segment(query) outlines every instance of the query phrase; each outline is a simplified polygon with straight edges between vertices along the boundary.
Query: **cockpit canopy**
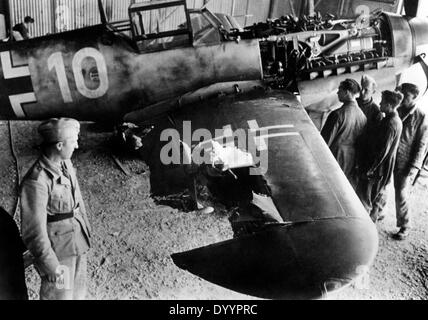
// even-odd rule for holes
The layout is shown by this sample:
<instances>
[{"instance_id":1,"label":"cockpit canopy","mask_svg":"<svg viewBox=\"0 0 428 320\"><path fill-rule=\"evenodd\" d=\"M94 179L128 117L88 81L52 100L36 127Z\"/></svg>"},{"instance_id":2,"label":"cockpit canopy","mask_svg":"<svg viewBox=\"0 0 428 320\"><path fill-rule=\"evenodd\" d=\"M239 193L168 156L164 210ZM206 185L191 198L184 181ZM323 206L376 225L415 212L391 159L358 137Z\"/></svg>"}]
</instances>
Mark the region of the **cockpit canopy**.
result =
<instances>
[{"instance_id":1,"label":"cockpit canopy","mask_svg":"<svg viewBox=\"0 0 428 320\"><path fill-rule=\"evenodd\" d=\"M131 35L133 40L137 45L140 51L154 51L192 45L205 45L219 43L223 39L222 35L233 29L240 29L239 25L233 17L225 14L213 14L207 8L197 9L188 9L185 0L177 0L175 1L156 1L131 4L128 9L129 13L129 20L131 24Z\"/></svg>"}]
</instances>

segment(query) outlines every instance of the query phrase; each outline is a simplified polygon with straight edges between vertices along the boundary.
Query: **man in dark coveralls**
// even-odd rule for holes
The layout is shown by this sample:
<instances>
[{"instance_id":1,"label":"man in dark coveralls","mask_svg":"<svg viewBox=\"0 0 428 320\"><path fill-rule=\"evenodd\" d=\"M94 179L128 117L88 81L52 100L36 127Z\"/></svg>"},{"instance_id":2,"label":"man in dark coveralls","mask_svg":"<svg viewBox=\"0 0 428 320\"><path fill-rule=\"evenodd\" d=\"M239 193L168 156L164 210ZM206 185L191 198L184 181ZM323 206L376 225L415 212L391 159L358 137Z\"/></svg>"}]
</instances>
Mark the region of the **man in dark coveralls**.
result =
<instances>
[{"instance_id":1,"label":"man in dark coveralls","mask_svg":"<svg viewBox=\"0 0 428 320\"><path fill-rule=\"evenodd\" d=\"M83 299L86 293L86 281L87 253L90 247L90 228L75 171L70 159L74 151L78 146L79 122L73 119L63 118L53 118L42 123L39 127L39 132L43 139L42 154L25 176L21 185L21 227L23 240L28 249L35 258L34 263L41 277L40 299L56 300Z\"/></svg>"},{"instance_id":2,"label":"man in dark coveralls","mask_svg":"<svg viewBox=\"0 0 428 320\"><path fill-rule=\"evenodd\" d=\"M26 249L22 242L18 228L13 218L4 209L0 207L0 300L24 300L28 299L26 283L25 282L25 275L23 257L23 253Z\"/></svg>"},{"instance_id":3,"label":"man in dark coveralls","mask_svg":"<svg viewBox=\"0 0 428 320\"><path fill-rule=\"evenodd\" d=\"M361 168L362 174L359 180L357 192L364 206L370 215L371 219L376 223L386 203L386 187L390 181L395 166L396 154L402 130L402 124L400 119L396 110L402 100L403 96L400 92L383 91L380 105L381 111L385 114L385 118L373 129L367 137L369 141L366 151L366 165Z\"/></svg>"},{"instance_id":4,"label":"man in dark coveralls","mask_svg":"<svg viewBox=\"0 0 428 320\"><path fill-rule=\"evenodd\" d=\"M326 142L346 176L355 189L356 186L356 173L357 157L356 152L360 137L364 132L367 120L365 115L359 107L356 101L356 96L360 91L360 86L354 79L347 79L340 83L337 94L339 99L343 104L340 108L333 111L329 116L324 126L321 131L322 136Z\"/></svg>"},{"instance_id":5,"label":"man in dark coveralls","mask_svg":"<svg viewBox=\"0 0 428 320\"><path fill-rule=\"evenodd\" d=\"M372 127L376 125L380 121L382 117L380 109L378 105L373 101L373 96L376 91L377 85L375 80L371 77L367 75L363 75L361 79L361 89L360 94L357 100L358 105L365 115L367 119L367 126Z\"/></svg>"},{"instance_id":6,"label":"man in dark coveralls","mask_svg":"<svg viewBox=\"0 0 428 320\"><path fill-rule=\"evenodd\" d=\"M366 155L370 152L371 144L371 138L377 134L375 132L377 127L384 116L379 107L373 100L373 95L375 94L377 87L376 81L371 77L364 74L361 78L361 89L359 97L356 99L359 106L367 118L367 123L366 128L358 146L357 153L357 164L358 162L357 174L358 178L365 179L367 167L371 165L370 160ZM379 219L384 218L381 215Z\"/></svg>"},{"instance_id":7,"label":"man in dark coveralls","mask_svg":"<svg viewBox=\"0 0 428 320\"><path fill-rule=\"evenodd\" d=\"M416 85L409 83L404 83L396 89L403 94L403 100L400 106L397 110L403 124L402 134L398 148L395 168L394 171L394 181L396 209L397 227L401 229L395 235L396 240L402 240L407 237L411 226L409 204L408 205L410 187L414 184L414 180L422 166L426 152L428 140L428 121L426 115L416 104L416 100L419 94L419 90Z\"/></svg>"}]
</instances>

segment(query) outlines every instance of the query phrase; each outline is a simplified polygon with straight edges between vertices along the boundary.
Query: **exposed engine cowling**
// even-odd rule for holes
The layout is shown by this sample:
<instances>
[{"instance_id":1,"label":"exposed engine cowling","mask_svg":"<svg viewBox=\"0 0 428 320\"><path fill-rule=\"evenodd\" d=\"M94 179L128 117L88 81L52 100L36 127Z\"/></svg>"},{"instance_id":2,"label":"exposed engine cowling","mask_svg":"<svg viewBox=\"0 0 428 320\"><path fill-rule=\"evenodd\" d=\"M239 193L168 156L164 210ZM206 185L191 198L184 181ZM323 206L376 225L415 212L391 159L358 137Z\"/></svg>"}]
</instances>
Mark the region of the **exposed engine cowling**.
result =
<instances>
[{"instance_id":1,"label":"exposed engine cowling","mask_svg":"<svg viewBox=\"0 0 428 320\"><path fill-rule=\"evenodd\" d=\"M354 20L333 20L331 15L323 19L319 14L313 17L305 17L298 19L288 16L268 22L264 25L258 24L245 29L254 36L263 35L260 44L261 48L264 74L265 79L275 86L290 89L295 88L295 80L311 80L355 71L380 68L391 54L391 48L390 43L382 33L383 23L382 15L368 16L361 16Z\"/></svg>"},{"instance_id":2,"label":"exposed engine cowling","mask_svg":"<svg viewBox=\"0 0 428 320\"><path fill-rule=\"evenodd\" d=\"M274 88L282 88L299 94L301 101L317 128L321 129L329 112L340 106L337 96L337 89L341 81L349 77L359 82L363 73L369 75L378 83L378 89L374 97L379 102L381 90L393 89L401 82L409 81L419 86L423 92L428 88L428 66L423 58L428 51L428 18L408 17L386 12L374 12L369 15L364 13L355 19L335 19L331 14L323 17L319 14L310 17L304 16L300 19L291 16L287 16L246 27L243 31L231 30L227 35L235 40L257 38L260 45L264 83Z\"/></svg>"},{"instance_id":3,"label":"exposed engine cowling","mask_svg":"<svg viewBox=\"0 0 428 320\"><path fill-rule=\"evenodd\" d=\"M264 79L274 87L295 91L297 87L297 82L356 72L366 72L370 70L378 70L386 67L402 65L410 65L417 52L415 42L415 31L422 28L412 28L412 21L397 15L379 12L369 15L361 15L355 19L335 20L330 14L323 18L318 14L312 17L305 16L299 19L295 17L287 16L246 27L243 32L236 32L235 36L243 38L259 38L260 42Z\"/></svg>"}]
</instances>

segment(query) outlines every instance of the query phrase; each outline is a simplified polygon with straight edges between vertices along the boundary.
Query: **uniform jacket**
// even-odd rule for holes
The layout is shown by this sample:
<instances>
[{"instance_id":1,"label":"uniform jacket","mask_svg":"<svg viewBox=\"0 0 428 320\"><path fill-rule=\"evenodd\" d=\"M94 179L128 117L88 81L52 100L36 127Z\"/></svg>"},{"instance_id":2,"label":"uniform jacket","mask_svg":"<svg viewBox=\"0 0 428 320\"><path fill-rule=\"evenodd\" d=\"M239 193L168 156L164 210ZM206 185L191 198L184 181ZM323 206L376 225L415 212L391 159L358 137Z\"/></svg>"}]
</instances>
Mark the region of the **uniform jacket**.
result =
<instances>
[{"instance_id":1,"label":"uniform jacket","mask_svg":"<svg viewBox=\"0 0 428 320\"><path fill-rule=\"evenodd\" d=\"M421 169L426 152L428 140L428 120L424 112L415 106L408 113L404 108L400 107L397 109L403 124L403 129L397 153L396 166L396 170L405 174L407 174L411 167Z\"/></svg>"},{"instance_id":2,"label":"uniform jacket","mask_svg":"<svg viewBox=\"0 0 428 320\"><path fill-rule=\"evenodd\" d=\"M356 102L352 101L343 104L340 108L333 111L329 116L321 132L322 135L343 171L350 181L352 181L356 164L356 148L359 139L364 132L367 120L365 115L358 106Z\"/></svg>"},{"instance_id":3,"label":"uniform jacket","mask_svg":"<svg viewBox=\"0 0 428 320\"><path fill-rule=\"evenodd\" d=\"M35 264L41 275L54 272L62 258L80 255L88 251L90 244L90 227L75 171L70 160L65 161L65 165L69 173L71 180L64 175L60 167L43 155L34 163L22 181L20 192L21 208L21 227L22 237L25 244L35 258ZM47 215L59 215L72 212L75 208L79 208L74 218L53 222L47 222Z\"/></svg>"},{"instance_id":4,"label":"uniform jacket","mask_svg":"<svg viewBox=\"0 0 428 320\"><path fill-rule=\"evenodd\" d=\"M375 131L373 131L373 135L368 137L370 142L367 156L371 161L367 171L372 170L375 178L381 181L381 185L384 186L388 183L392 175L394 168L396 159L396 155L402 131L402 123L397 112L395 112L388 115L380 122Z\"/></svg>"}]
</instances>

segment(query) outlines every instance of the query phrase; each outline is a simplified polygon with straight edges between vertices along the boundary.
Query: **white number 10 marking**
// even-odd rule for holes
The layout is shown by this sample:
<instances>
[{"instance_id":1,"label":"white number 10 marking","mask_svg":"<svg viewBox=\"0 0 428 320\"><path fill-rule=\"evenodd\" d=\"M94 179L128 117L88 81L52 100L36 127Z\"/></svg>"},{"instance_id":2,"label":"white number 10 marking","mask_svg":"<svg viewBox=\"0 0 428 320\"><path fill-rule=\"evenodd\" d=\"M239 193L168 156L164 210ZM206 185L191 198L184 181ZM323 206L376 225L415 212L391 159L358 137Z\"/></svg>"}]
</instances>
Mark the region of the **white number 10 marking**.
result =
<instances>
[{"instance_id":1,"label":"white number 10 marking","mask_svg":"<svg viewBox=\"0 0 428 320\"><path fill-rule=\"evenodd\" d=\"M57 76L59 83L60 89L65 103L69 103L73 101L71 95L70 89L69 88L63 59L62 54L61 52L57 52L53 54L48 58L48 67L50 72L54 67L56 70Z\"/></svg>"},{"instance_id":2,"label":"white number 10 marking","mask_svg":"<svg viewBox=\"0 0 428 320\"><path fill-rule=\"evenodd\" d=\"M107 67L103 56L99 51L94 48L88 48L84 48L78 51L75 55L72 62L72 67L77 89L84 96L91 99L95 99L104 95L108 89ZM54 68L55 68L62 96L65 103L69 103L73 102L67 78L63 57L61 52L54 52L48 59L48 67L50 72ZM92 58L95 60L98 71L100 84L97 89L90 89L86 86L84 77L82 73L82 64L85 58Z\"/></svg>"}]
</instances>

